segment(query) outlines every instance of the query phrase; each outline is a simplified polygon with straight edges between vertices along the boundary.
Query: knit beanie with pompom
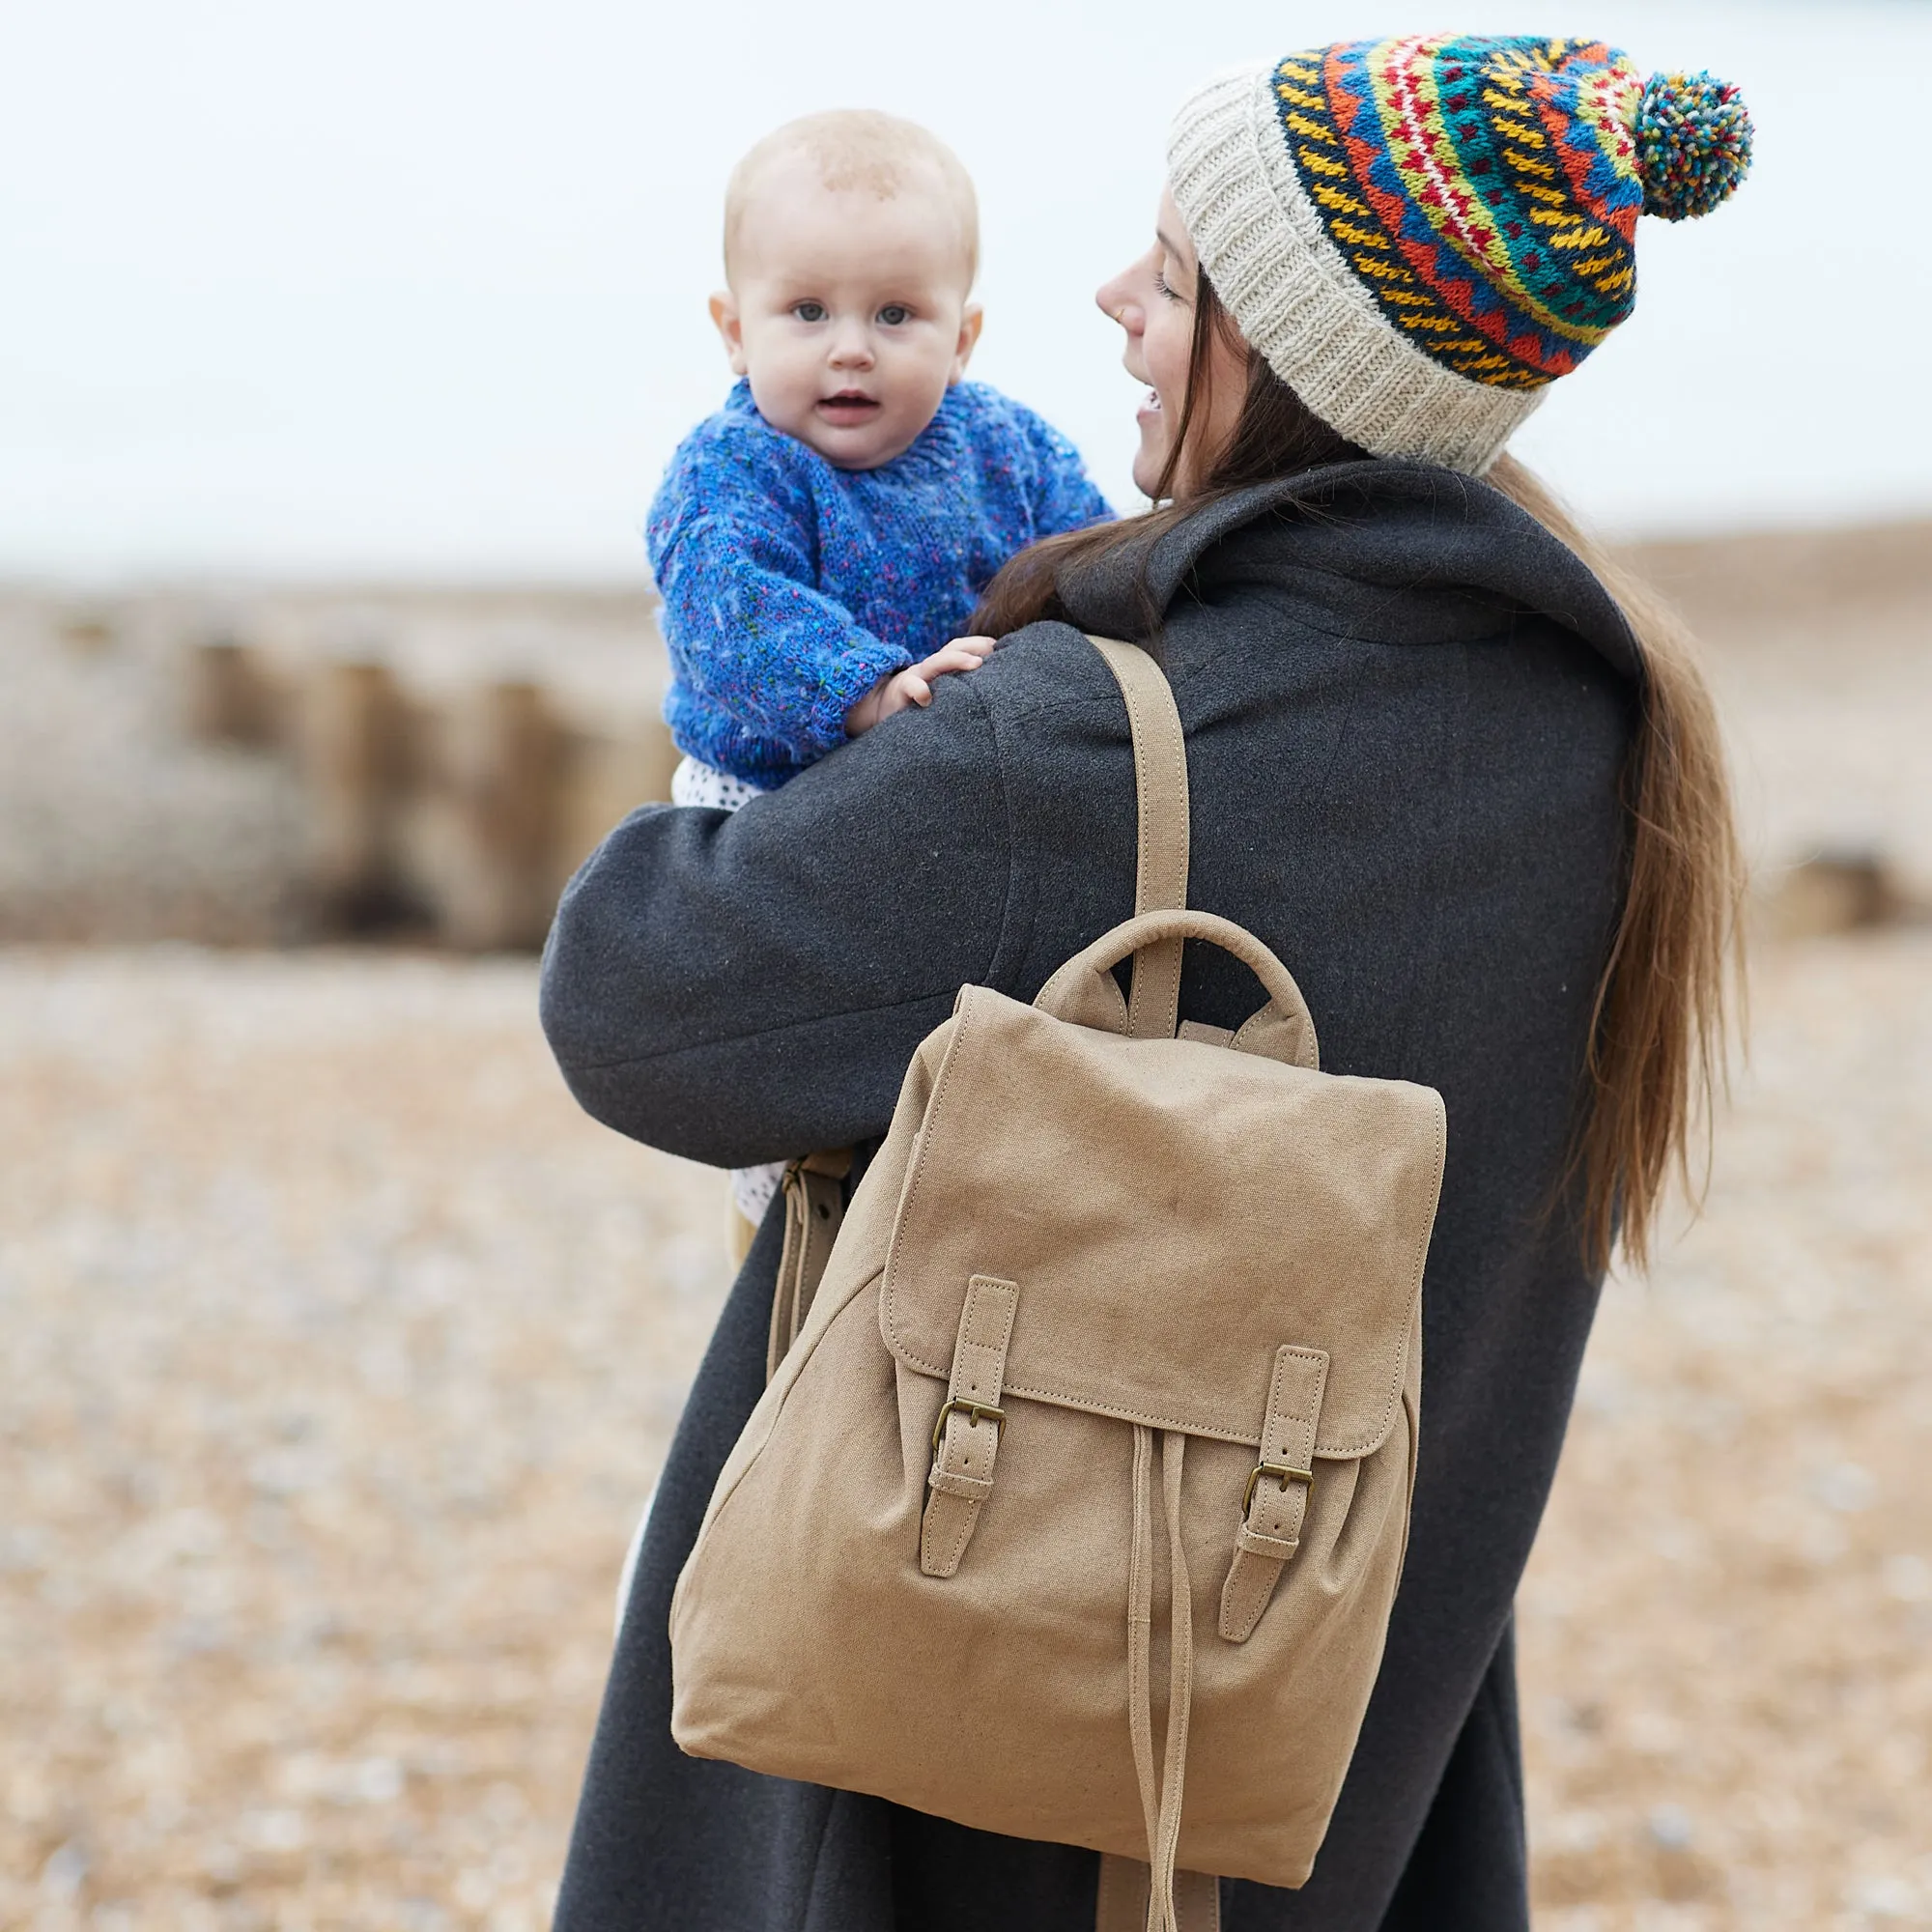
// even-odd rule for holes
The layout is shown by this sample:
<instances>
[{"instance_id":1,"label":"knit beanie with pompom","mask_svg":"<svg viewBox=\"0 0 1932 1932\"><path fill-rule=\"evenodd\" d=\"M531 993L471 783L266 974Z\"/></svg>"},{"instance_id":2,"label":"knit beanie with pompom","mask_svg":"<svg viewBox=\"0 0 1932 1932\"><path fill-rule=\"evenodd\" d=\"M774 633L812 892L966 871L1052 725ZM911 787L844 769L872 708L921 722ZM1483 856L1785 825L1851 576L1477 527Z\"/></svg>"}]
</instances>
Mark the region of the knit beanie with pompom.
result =
<instances>
[{"instance_id":1,"label":"knit beanie with pompom","mask_svg":"<svg viewBox=\"0 0 1932 1932\"><path fill-rule=\"evenodd\" d=\"M1334 44L1212 80L1183 104L1169 138L1169 184L1203 268L1246 339L1318 416L1369 452L1482 473L1557 377L1575 368L1634 306L1634 237L1639 212L1674 220L1710 212L1730 193L1749 166L1751 123L1736 89L1706 74L1642 76L1622 51L1582 40L1434 36Z\"/></svg>"}]
</instances>

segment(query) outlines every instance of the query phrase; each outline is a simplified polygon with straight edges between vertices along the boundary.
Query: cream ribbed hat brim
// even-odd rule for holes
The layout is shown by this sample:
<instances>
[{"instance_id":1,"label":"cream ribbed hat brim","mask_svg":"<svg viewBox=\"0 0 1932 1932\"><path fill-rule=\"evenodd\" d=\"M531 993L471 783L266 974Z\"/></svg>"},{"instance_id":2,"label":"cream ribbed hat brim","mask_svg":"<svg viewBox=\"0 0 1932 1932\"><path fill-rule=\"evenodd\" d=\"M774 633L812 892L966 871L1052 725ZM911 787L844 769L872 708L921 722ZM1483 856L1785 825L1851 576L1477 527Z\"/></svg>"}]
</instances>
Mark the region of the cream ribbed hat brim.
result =
<instances>
[{"instance_id":1,"label":"cream ribbed hat brim","mask_svg":"<svg viewBox=\"0 0 1932 1932\"><path fill-rule=\"evenodd\" d=\"M1168 143L1169 182L1177 207L1215 291L1248 341L1316 415L1371 454L1426 461L1473 475L1484 472L1542 399L1543 389L1499 388L1464 378L1426 355L1389 321L1329 237L1302 185L1276 116L1270 64L1220 75L1190 97L1175 119Z\"/></svg>"}]
</instances>

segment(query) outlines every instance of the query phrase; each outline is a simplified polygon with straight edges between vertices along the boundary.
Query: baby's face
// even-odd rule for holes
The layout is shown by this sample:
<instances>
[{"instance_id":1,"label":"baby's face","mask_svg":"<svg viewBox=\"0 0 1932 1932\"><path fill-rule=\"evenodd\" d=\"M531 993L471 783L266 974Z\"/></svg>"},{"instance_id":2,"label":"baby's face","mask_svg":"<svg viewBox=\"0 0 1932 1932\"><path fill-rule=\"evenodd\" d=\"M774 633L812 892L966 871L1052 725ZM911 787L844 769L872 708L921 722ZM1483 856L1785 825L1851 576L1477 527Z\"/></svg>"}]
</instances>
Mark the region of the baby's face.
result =
<instances>
[{"instance_id":1,"label":"baby's face","mask_svg":"<svg viewBox=\"0 0 1932 1932\"><path fill-rule=\"evenodd\" d=\"M884 199L867 188L828 190L813 163L803 156L776 164L758 183L739 219L728 266L731 288L712 298L711 310L736 373L748 377L754 402L768 424L805 442L841 469L870 470L900 455L933 418L948 386L961 379L980 329L980 310L968 300L971 268L957 217L939 182L915 171L896 195Z\"/></svg>"}]
</instances>

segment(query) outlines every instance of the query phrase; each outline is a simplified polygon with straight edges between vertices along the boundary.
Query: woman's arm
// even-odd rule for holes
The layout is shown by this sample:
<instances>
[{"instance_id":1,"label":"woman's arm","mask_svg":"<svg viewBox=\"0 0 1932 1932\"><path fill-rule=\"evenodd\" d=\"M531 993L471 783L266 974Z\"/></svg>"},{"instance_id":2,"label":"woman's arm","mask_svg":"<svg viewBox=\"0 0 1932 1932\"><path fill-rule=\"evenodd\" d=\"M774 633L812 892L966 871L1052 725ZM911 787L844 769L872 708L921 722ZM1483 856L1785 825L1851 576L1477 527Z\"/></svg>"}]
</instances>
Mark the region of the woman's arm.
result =
<instances>
[{"instance_id":1,"label":"woman's arm","mask_svg":"<svg viewBox=\"0 0 1932 1932\"><path fill-rule=\"evenodd\" d=\"M995 672L992 664L970 678L944 679L929 709L895 718L736 813L651 806L633 814L611 834L566 889L545 954L541 1001L544 1030L574 1095L598 1120L644 1143L713 1164L741 1166L883 1133L911 1054L968 980L996 983L1025 951L1027 933L1007 930L1011 838L1001 762L987 708L971 687Z\"/></svg>"}]
</instances>

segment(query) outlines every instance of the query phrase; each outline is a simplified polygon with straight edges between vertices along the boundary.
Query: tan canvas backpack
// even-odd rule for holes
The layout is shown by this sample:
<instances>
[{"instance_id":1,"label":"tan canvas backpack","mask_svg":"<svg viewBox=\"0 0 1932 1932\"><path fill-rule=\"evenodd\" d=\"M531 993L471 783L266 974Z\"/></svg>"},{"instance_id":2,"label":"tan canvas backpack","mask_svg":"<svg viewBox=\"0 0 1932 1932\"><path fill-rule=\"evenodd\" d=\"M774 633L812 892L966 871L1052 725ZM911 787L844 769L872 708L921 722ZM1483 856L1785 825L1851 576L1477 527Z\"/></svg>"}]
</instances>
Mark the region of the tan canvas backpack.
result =
<instances>
[{"instance_id":1,"label":"tan canvas backpack","mask_svg":"<svg viewBox=\"0 0 1932 1932\"><path fill-rule=\"evenodd\" d=\"M1415 1084L1320 1073L1311 1016L1287 968L1240 926L1184 906L1188 844L1184 744L1167 681L1145 652L1096 640L1127 697L1140 791L1137 914L1061 967L1030 1006L972 984L913 1059L889 1133L839 1225L835 1161L813 1160L793 1175L770 1381L724 1469L672 1601L673 1736L686 1752L880 1797L976 1828L1101 1851L1100 1928L1215 1925L1213 1873L1299 1887L1322 1839L1377 1671L1405 1550L1417 1443L1421 1279L1438 1194L1446 1131L1440 1096ZM1182 942L1215 943L1251 967L1267 1000L1234 1035L1177 1020ZM1131 996L1123 999L1112 969L1132 955Z\"/></svg>"}]
</instances>

